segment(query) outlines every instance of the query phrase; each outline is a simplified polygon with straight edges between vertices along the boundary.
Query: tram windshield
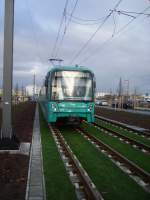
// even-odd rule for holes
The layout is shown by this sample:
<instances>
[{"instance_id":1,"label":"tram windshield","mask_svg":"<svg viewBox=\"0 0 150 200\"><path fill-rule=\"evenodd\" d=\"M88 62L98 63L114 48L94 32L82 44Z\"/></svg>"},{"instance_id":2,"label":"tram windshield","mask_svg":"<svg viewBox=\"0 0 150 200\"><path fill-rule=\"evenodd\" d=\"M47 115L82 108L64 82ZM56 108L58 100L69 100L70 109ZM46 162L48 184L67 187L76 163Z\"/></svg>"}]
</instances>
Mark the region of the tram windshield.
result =
<instances>
[{"instance_id":1,"label":"tram windshield","mask_svg":"<svg viewBox=\"0 0 150 200\"><path fill-rule=\"evenodd\" d=\"M92 75L90 72L72 71L58 71L54 73L52 80L52 89L51 96L52 100L59 100L78 101L92 101Z\"/></svg>"}]
</instances>

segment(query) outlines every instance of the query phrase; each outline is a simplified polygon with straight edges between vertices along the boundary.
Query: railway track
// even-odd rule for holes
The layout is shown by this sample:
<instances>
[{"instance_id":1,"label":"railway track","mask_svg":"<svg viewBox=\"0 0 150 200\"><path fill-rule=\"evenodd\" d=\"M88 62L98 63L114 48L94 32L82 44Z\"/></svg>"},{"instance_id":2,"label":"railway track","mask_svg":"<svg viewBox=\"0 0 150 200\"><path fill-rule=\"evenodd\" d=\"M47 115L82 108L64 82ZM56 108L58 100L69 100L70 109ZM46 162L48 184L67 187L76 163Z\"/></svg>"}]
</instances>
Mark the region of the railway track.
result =
<instances>
[{"instance_id":1,"label":"railway track","mask_svg":"<svg viewBox=\"0 0 150 200\"><path fill-rule=\"evenodd\" d=\"M132 162L110 147L83 129L81 128L76 128L76 132L77 131L93 144L95 147L107 156L121 169L126 173L133 179L141 186L147 191L150 192L150 174Z\"/></svg>"},{"instance_id":2,"label":"railway track","mask_svg":"<svg viewBox=\"0 0 150 200\"><path fill-rule=\"evenodd\" d=\"M96 128L100 129L106 133L115 137L117 137L122 141L123 141L128 144L132 145L134 148L138 148L140 150L145 153L150 153L150 147L146 145L136 141L136 140L130 138L119 133L115 131L111 130L110 129L100 125L98 123L94 122L93 124Z\"/></svg>"},{"instance_id":3,"label":"railway track","mask_svg":"<svg viewBox=\"0 0 150 200\"><path fill-rule=\"evenodd\" d=\"M75 187L76 192L77 196L78 199L97 200L103 200L103 198L101 194L97 191L96 187L89 177L86 172L81 165L77 159L75 155L73 155L73 153L59 130L56 126L53 126L49 125L50 131L51 131L53 136L59 152L64 163L67 171L69 174L71 180Z\"/></svg>"},{"instance_id":4,"label":"railway track","mask_svg":"<svg viewBox=\"0 0 150 200\"><path fill-rule=\"evenodd\" d=\"M98 115L95 115L95 118L99 119L103 121L122 128L125 130L129 130L128 131L133 133L136 134L141 135L139 136L145 137L149 139L150 139L150 132L148 131L142 131L136 130L133 128L126 126L123 124L119 122L105 118Z\"/></svg>"}]
</instances>

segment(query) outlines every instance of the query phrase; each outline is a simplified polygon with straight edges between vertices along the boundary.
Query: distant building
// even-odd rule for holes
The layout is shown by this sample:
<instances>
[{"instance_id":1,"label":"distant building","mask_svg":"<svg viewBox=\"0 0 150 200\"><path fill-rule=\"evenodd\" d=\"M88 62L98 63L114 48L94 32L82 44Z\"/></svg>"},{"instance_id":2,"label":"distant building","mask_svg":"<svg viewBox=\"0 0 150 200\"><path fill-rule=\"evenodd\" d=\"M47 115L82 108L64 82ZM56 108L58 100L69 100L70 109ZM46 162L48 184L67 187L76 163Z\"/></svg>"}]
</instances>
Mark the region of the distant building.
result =
<instances>
[{"instance_id":1,"label":"distant building","mask_svg":"<svg viewBox=\"0 0 150 200\"><path fill-rule=\"evenodd\" d=\"M27 96L31 96L35 95L38 96L40 91L41 87L40 87L36 85L35 84L35 89L33 85L29 85L25 87L26 93Z\"/></svg>"},{"instance_id":2,"label":"distant building","mask_svg":"<svg viewBox=\"0 0 150 200\"><path fill-rule=\"evenodd\" d=\"M101 97L99 98L106 96L106 95L110 95L110 93L106 92L108 93L104 92L96 92L96 98L97 98Z\"/></svg>"}]
</instances>

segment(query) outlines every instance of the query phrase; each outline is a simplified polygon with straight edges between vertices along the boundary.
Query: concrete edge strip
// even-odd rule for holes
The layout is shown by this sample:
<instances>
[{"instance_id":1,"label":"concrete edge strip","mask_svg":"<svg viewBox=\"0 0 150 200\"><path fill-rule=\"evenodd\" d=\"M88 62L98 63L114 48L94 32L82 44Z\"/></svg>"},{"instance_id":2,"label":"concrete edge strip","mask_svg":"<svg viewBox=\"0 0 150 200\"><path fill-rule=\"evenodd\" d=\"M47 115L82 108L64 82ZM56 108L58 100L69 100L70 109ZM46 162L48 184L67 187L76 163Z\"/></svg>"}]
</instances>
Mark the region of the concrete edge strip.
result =
<instances>
[{"instance_id":1,"label":"concrete edge strip","mask_svg":"<svg viewBox=\"0 0 150 200\"><path fill-rule=\"evenodd\" d=\"M26 191L25 200L28 200L29 198L30 185L31 167L32 159L33 143L33 138L34 138L32 135L32 140L30 152L30 158L29 162L28 175L27 182ZM41 151L40 151L41 167L42 175L42 179L43 195L43 200L46 200L46 193L45 180L44 176L43 163L43 157L42 152L41 139L40 124L39 122L39 130L40 134L39 141ZM38 115L39 115L38 105L37 103L36 108L35 116ZM36 116L34 120L34 125L33 127L35 127ZM34 133L34 128L33 129L33 135Z\"/></svg>"},{"instance_id":2,"label":"concrete edge strip","mask_svg":"<svg viewBox=\"0 0 150 200\"><path fill-rule=\"evenodd\" d=\"M25 155L29 155L30 153L30 148L31 144L28 142L22 142L21 141L20 146L18 150L0 150L0 154L6 153L11 154L16 154Z\"/></svg>"},{"instance_id":3,"label":"concrete edge strip","mask_svg":"<svg viewBox=\"0 0 150 200\"><path fill-rule=\"evenodd\" d=\"M25 200L28 200L29 194L30 179L31 169L32 154L33 144L32 146L33 142L33 135L32 136L32 140L30 150L30 155L28 169L28 173L27 182L26 189ZM34 125L33 126L33 132L34 134ZM35 118L34 120L34 124L35 124ZM36 116L36 113L35 114Z\"/></svg>"}]
</instances>

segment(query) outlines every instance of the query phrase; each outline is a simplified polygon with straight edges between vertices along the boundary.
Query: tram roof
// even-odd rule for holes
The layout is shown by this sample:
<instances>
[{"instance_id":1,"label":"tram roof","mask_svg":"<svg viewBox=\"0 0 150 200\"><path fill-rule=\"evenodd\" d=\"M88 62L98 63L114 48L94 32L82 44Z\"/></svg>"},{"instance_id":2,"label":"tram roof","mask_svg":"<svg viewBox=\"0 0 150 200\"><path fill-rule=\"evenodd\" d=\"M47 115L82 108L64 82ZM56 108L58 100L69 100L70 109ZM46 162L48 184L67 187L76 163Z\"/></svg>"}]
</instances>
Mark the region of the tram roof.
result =
<instances>
[{"instance_id":1,"label":"tram roof","mask_svg":"<svg viewBox=\"0 0 150 200\"><path fill-rule=\"evenodd\" d=\"M91 70L86 67L82 66L75 65L77 66L55 66L50 69L49 72L57 71L58 69L58 71L61 70L74 71L89 71L93 72Z\"/></svg>"}]
</instances>

